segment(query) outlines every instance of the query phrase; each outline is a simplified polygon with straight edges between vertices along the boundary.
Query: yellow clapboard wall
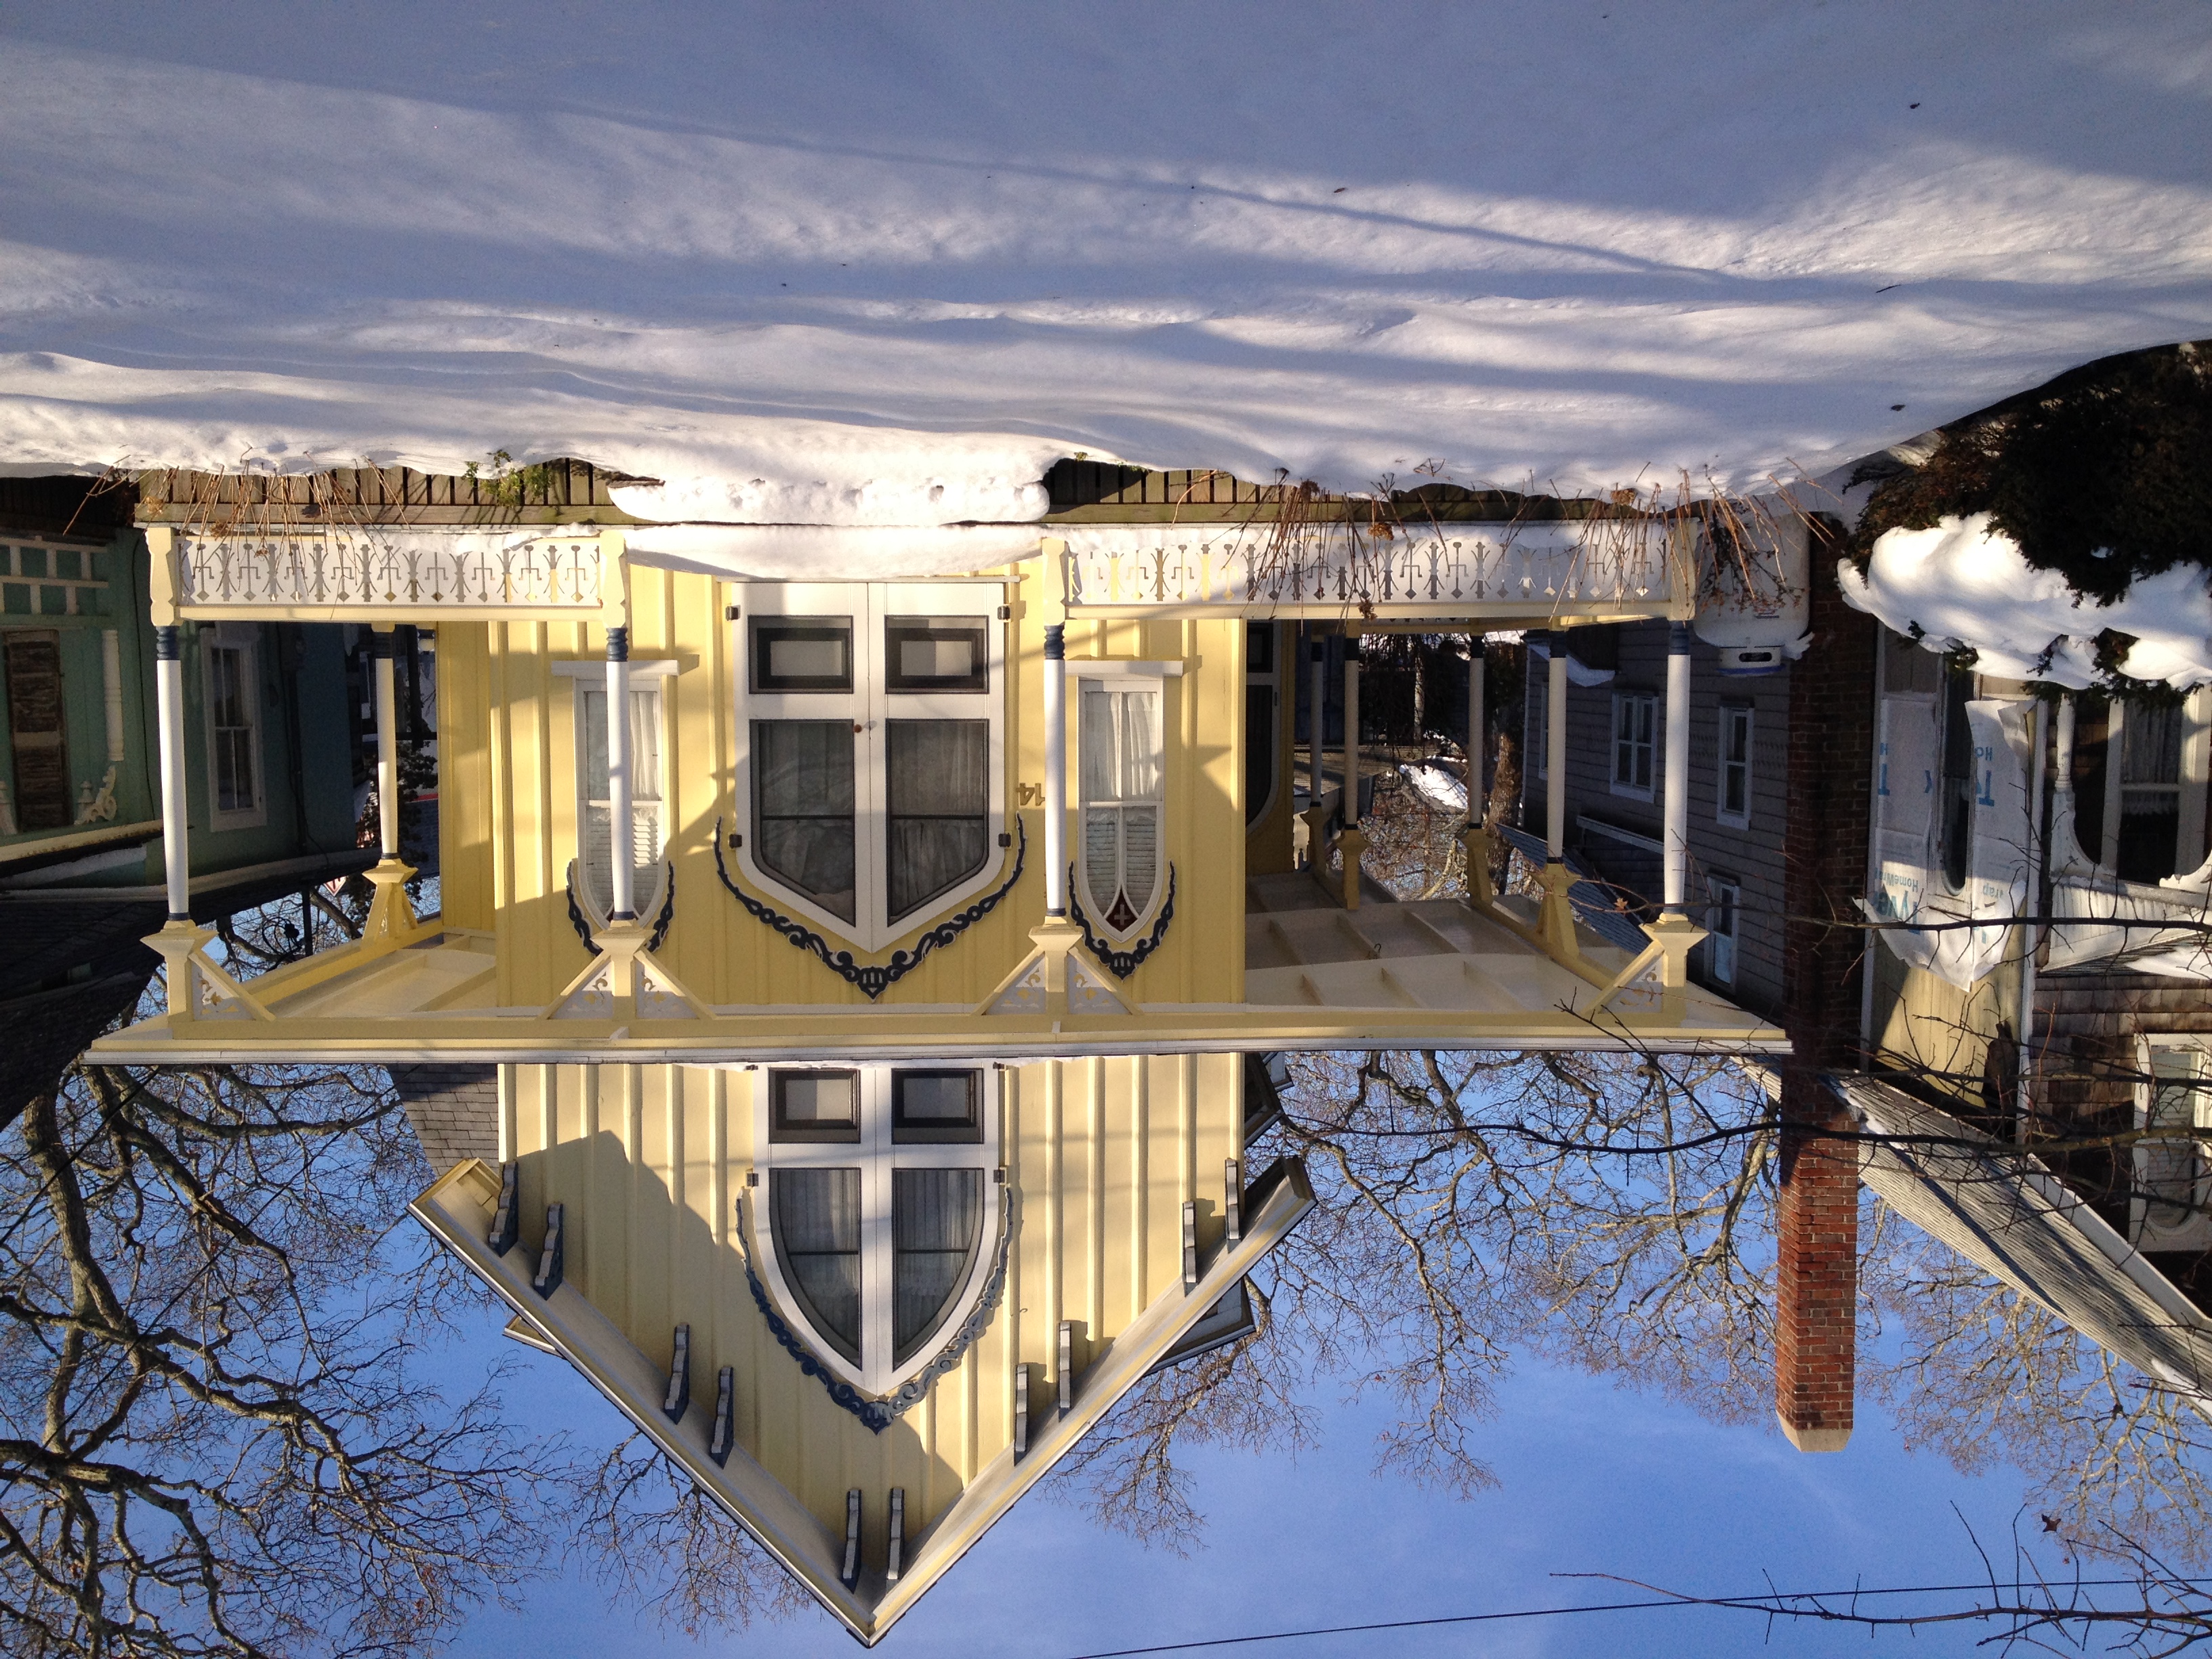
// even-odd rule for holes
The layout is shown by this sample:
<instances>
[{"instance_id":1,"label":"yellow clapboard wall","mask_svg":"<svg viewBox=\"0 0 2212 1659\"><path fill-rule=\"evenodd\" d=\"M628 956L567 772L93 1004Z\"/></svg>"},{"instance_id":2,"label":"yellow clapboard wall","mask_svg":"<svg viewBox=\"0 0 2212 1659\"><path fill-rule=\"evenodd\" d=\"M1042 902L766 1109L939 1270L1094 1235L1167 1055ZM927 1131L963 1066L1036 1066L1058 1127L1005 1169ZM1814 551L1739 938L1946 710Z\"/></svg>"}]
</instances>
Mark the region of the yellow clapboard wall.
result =
<instances>
[{"instance_id":1,"label":"yellow clapboard wall","mask_svg":"<svg viewBox=\"0 0 2212 1659\"><path fill-rule=\"evenodd\" d=\"M565 871L577 848L574 679L554 673L556 662L604 661L605 633L596 623L448 622L439 628L442 902L445 923L496 934L501 1006L547 1005L590 959L569 919ZM716 823L734 829L734 628L723 618L735 586L707 575L631 568L632 659L677 661L663 765L677 912L660 957L696 994L717 1005L870 1005L862 993L741 908L720 884L713 853ZM1164 680L1167 857L1176 868L1175 915L1161 947L1127 983L1138 1001L1237 1002L1243 997L1241 940L1243 904L1243 623L1234 619L1071 623L1066 641L1071 675L1097 657L1183 659L1185 676ZM890 988L875 1006L980 1003L1030 948L1029 931L1043 919L1042 813L1033 805L1018 810L1029 847L1023 879L995 910ZM1007 577L1015 618L1010 624L1006 801L1041 798L1044 747L1041 716L1045 568L1032 560ZM854 953L860 961L881 961L939 919L938 913L879 953ZM746 887L759 900L777 906L775 891Z\"/></svg>"},{"instance_id":2,"label":"yellow clapboard wall","mask_svg":"<svg viewBox=\"0 0 2212 1659\"><path fill-rule=\"evenodd\" d=\"M910 1538L945 1511L978 1471L1012 1443L1015 1364L1031 1364L1031 1411L1048 1413L1056 1395L1058 1322L1074 1322L1074 1375L1157 1298L1182 1295L1181 1206L1196 1201L1202 1255L1221 1241L1226 1159L1242 1158L1242 1070L1236 1054L1041 1060L1007 1071L1003 1129L1014 1234L1003 1299L982 1335L915 1406L878 1435L847 1411L776 1342L755 1303L735 1237L738 1202L756 1162L745 1072L668 1066L506 1066L500 1072L501 1156L518 1162L526 1236L535 1237L547 1203L565 1204L565 1276L659 1368L669 1365L675 1325L690 1325L692 1411L713 1411L719 1368L734 1368L736 1438L832 1533L842 1535L848 1490L864 1490L867 1560L882 1559L885 1492L905 1488Z\"/></svg>"}]
</instances>

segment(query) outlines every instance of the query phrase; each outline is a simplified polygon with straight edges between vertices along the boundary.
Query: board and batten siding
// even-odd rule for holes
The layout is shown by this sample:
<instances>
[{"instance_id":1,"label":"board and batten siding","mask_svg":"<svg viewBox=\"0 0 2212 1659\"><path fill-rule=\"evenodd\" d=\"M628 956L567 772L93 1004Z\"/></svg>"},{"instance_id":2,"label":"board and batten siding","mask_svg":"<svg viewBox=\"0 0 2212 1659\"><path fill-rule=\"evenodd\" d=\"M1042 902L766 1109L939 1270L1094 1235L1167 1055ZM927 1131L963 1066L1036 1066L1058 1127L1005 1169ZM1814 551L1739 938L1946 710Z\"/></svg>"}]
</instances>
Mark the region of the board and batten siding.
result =
<instances>
[{"instance_id":1,"label":"board and batten siding","mask_svg":"<svg viewBox=\"0 0 2212 1659\"><path fill-rule=\"evenodd\" d=\"M556 663L604 661L605 635L595 623L447 623L440 628L442 902L447 925L496 933L501 1006L547 1005L590 960L570 919L565 872L577 848L574 678L555 673ZM677 909L659 959L702 999L717 1005L870 1006L862 992L743 909L724 888L714 861L714 833L742 828L735 796L734 637L723 612L736 590L712 576L635 567L630 570L632 660L675 660L664 734L663 778ZM1243 812L1243 622L1234 619L1071 622L1065 641L1071 678L1094 658L1181 659L1185 675L1163 681L1166 758L1165 854L1176 871L1175 914L1160 947L1126 984L1137 1000L1237 1002L1243 996L1242 953L1208 947L1242 936L1245 834ZM1015 615L1009 623L1005 799L1027 837L1022 879L995 908L891 986L876 1005L974 1005L989 994L1030 949L1030 933L1043 918L1042 665L1044 620L1042 561L1001 572ZM940 910L881 952L853 952L858 961L882 960L945 917ZM729 874L762 902L781 908L775 891L750 888L732 857ZM988 892L1014 866L1010 849ZM1077 764L1071 719L1070 794Z\"/></svg>"},{"instance_id":2,"label":"board and batten siding","mask_svg":"<svg viewBox=\"0 0 2212 1659\"><path fill-rule=\"evenodd\" d=\"M1692 639L1692 664L1687 900L1694 920L1703 922L1707 878L1732 881L1740 888L1739 945L1730 999L1753 1009L1778 1008L1783 998L1784 887L1790 671L1757 678L1723 678L1715 648ZM1627 845L1590 828L1592 819L1657 842L1662 827L1668 623L1653 622L1618 626L1618 668L1610 684L1569 687L1567 740L1569 847L1592 866L1656 903L1662 896L1658 854ZM1613 694L1647 692L1657 700L1652 799L1614 793L1612 787ZM1753 709L1751 812L1747 828L1719 823L1719 714L1724 702ZM1531 767L1527 794L1541 800ZM1691 959L1693 970L1703 969L1703 948ZM1538 659L1531 674L1546 672Z\"/></svg>"},{"instance_id":3,"label":"board and batten siding","mask_svg":"<svg viewBox=\"0 0 2212 1659\"><path fill-rule=\"evenodd\" d=\"M757 1162L749 1070L662 1066L506 1066L499 1070L500 1150L517 1161L526 1243L538 1236L548 1203L565 1205L565 1276L658 1368L669 1365L676 1324L690 1325L692 1399L711 1409L720 1367L734 1369L734 1433L746 1449L815 1516L842 1536L848 1490L864 1490L867 1560L882 1559L884 1492L905 1488L909 1540L950 1507L970 1480L1012 1443L1015 1364L1030 1364L1032 1413L1048 1415L1056 1391L1058 1322L1073 1321L1075 1376L1159 1297L1182 1295L1181 1206L1196 1202L1202 1256L1222 1242L1224 1162L1242 1156L1242 1057L1196 1054L1036 1061L1005 1073L1003 1133L1014 1232L1003 1297L983 1333L921 1400L878 1435L840 1406L775 1340L753 1298L734 1235L740 1194L757 1203L767 1189L745 1185Z\"/></svg>"}]
</instances>

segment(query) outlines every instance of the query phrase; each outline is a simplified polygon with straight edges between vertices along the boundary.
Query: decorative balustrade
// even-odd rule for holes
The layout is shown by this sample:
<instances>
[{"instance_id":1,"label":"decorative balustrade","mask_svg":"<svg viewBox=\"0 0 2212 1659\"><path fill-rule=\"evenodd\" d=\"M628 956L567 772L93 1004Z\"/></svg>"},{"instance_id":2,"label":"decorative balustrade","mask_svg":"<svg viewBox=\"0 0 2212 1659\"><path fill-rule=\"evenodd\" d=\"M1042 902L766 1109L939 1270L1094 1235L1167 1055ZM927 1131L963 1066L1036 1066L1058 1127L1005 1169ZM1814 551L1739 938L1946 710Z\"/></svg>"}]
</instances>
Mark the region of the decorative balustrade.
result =
<instances>
[{"instance_id":1,"label":"decorative balustrade","mask_svg":"<svg viewBox=\"0 0 2212 1659\"><path fill-rule=\"evenodd\" d=\"M1278 540L1272 526L1070 526L1066 532L1065 573L1071 611L1128 615L1239 613L1259 617L1427 617L1493 615L1662 615L1690 590L1668 526L1656 520L1597 520L1400 528L1386 538L1361 526L1311 526Z\"/></svg>"},{"instance_id":2,"label":"decorative balustrade","mask_svg":"<svg viewBox=\"0 0 2212 1659\"><path fill-rule=\"evenodd\" d=\"M598 531L558 532L330 526L242 533L181 532L177 538L178 603L195 614L262 611L372 617L383 613L506 614L586 613L600 610L608 555Z\"/></svg>"}]
</instances>

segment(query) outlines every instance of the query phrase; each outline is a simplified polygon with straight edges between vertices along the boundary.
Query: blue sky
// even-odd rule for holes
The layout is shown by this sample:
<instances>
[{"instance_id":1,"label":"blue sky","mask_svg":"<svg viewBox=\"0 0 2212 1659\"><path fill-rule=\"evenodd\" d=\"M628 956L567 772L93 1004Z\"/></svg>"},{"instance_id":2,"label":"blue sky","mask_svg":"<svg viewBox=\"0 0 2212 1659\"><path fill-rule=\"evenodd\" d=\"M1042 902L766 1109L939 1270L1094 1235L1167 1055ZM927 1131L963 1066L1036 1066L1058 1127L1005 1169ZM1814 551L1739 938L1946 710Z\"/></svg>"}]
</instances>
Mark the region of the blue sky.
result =
<instances>
[{"instance_id":1,"label":"blue sky","mask_svg":"<svg viewBox=\"0 0 2212 1659\"><path fill-rule=\"evenodd\" d=\"M1371 1473L1372 1441L1388 1411L1325 1396L1322 1444L1298 1459L1200 1449L1188 1459L1208 1524L1207 1546L1185 1559L1103 1532L1074 1508L1033 1497L982 1541L890 1636L882 1650L905 1659L1018 1652L1036 1659L1261 1631L1634 1598L1622 1587L1555 1580L1553 1572L1608 1571L1701 1593L1753 1592L1769 1580L1786 1589L1971 1581L1980 1565L1954 1504L2003 1560L2021 1493L2017 1476L1961 1477L1938 1457L1909 1455L1877 1413L1842 1455L1807 1457L1765 1427L1717 1427L1683 1407L1532 1361L1505 1383L1486 1446L1502 1486L1472 1502L1455 1501ZM1310 1659L1388 1650L1396 1656L1881 1652L1967 1653L1989 1626L1959 1626L1912 1635L1795 1626L1768 1634L1755 1615L1695 1610L1622 1613L1255 1644L1215 1652ZM568 1579L533 1586L523 1611L484 1610L461 1632L452 1652L474 1659L738 1650L763 1656L855 1651L851 1639L816 1613L695 1644L626 1607L611 1608L595 1584ZM514 1377L508 1404L522 1419L599 1441L613 1432L613 1413L560 1362L532 1353ZM453 1357L471 1367L509 1345L489 1335Z\"/></svg>"}]
</instances>

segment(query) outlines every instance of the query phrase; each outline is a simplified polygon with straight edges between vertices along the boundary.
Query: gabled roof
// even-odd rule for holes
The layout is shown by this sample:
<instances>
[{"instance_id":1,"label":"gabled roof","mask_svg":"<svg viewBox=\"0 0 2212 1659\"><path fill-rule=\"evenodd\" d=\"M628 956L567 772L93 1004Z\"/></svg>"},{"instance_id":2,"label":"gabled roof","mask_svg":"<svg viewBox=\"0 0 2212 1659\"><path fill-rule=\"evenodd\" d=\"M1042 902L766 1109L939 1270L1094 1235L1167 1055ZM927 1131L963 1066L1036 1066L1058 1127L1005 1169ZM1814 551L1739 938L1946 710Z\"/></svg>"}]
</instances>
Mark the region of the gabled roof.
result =
<instances>
[{"instance_id":1,"label":"gabled roof","mask_svg":"<svg viewBox=\"0 0 2212 1659\"><path fill-rule=\"evenodd\" d=\"M416 1200L411 1211L516 1312L548 1349L565 1358L781 1563L864 1644L872 1645L1106 1413L1182 1341L1300 1220L1315 1200L1301 1164L1284 1158L1248 1189L1241 1238L1221 1244L1192 1285L1173 1281L1131 1323L1091 1349L1090 1364L1072 1376L1072 1398L1062 1412L1043 1388L1031 1387L1027 1449L1006 1446L976 1471L951 1506L905 1543L903 1571L891 1581L879 1570L862 1570L850 1589L841 1578L845 1542L738 1443L720 1465L709 1454L717 1395L713 1376L690 1377L695 1400L676 1422L663 1414L670 1379L623 1328L569 1279L544 1297L532 1289L538 1252L521 1246L499 1255L486 1242L500 1198L501 1174L480 1159L459 1164Z\"/></svg>"}]
</instances>

